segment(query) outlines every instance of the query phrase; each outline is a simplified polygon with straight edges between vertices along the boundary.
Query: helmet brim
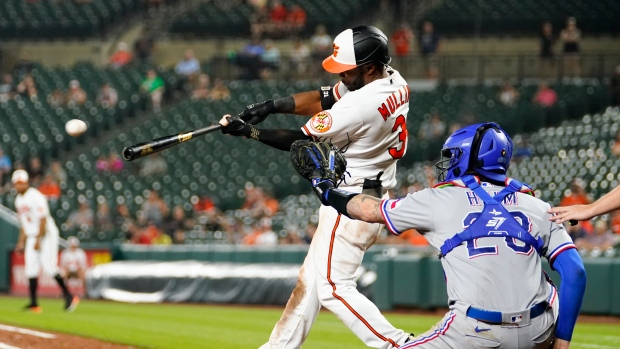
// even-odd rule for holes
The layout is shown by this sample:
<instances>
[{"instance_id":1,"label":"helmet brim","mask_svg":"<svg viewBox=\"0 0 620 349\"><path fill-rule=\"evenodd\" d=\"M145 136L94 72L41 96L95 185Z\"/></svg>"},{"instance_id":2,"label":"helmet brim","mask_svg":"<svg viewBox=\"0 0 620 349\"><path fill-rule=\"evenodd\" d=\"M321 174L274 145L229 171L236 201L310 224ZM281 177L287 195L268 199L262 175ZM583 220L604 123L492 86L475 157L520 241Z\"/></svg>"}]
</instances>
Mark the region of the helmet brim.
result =
<instances>
[{"instance_id":1,"label":"helmet brim","mask_svg":"<svg viewBox=\"0 0 620 349\"><path fill-rule=\"evenodd\" d=\"M355 68L358 65L347 64L343 64L345 63L338 62L334 59L333 55L331 55L325 59L322 64L323 68L328 72L336 74L340 74L341 73Z\"/></svg>"}]
</instances>

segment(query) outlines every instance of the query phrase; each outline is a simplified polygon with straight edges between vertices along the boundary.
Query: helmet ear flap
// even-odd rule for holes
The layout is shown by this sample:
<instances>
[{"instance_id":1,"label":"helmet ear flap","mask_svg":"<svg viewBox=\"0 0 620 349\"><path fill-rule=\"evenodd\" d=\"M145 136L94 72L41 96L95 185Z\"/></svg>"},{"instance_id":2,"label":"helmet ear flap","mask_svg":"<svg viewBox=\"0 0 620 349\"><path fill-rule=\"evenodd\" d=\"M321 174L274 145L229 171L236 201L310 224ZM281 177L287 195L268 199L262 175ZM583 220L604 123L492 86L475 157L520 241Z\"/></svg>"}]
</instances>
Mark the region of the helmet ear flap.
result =
<instances>
[{"instance_id":1,"label":"helmet ear flap","mask_svg":"<svg viewBox=\"0 0 620 349\"><path fill-rule=\"evenodd\" d=\"M472 170L479 167L483 166L484 161L479 159L479 153L480 147L483 137L485 131L492 127L488 125L482 125L477 129L473 139L470 153L469 166L468 170Z\"/></svg>"},{"instance_id":2,"label":"helmet ear flap","mask_svg":"<svg viewBox=\"0 0 620 349\"><path fill-rule=\"evenodd\" d=\"M470 155L469 166L469 170L482 167L484 166L484 159L480 159L479 156L481 144L483 140L485 132L490 129L492 129L499 133L503 131L494 124L484 124L479 127L476 131L475 135L473 139L472 144Z\"/></svg>"}]
</instances>

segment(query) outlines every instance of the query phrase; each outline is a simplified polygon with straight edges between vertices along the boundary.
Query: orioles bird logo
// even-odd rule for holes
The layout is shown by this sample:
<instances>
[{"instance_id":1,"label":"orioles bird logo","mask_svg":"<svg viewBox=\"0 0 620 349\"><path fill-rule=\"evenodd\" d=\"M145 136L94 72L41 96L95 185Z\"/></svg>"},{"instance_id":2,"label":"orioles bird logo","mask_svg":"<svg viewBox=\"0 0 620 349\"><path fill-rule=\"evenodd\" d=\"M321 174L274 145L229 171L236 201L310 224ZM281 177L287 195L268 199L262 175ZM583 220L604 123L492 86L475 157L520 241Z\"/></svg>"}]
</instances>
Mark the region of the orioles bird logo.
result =
<instances>
[{"instance_id":1,"label":"orioles bird logo","mask_svg":"<svg viewBox=\"0 0 620 349\"><path fill-rule=\"evenodd\" d=\"M336 57L337 57L339 48L340 47L334 44L333 45L333 51L334 49L333 56Z\"/></svg>"}]
</instances>

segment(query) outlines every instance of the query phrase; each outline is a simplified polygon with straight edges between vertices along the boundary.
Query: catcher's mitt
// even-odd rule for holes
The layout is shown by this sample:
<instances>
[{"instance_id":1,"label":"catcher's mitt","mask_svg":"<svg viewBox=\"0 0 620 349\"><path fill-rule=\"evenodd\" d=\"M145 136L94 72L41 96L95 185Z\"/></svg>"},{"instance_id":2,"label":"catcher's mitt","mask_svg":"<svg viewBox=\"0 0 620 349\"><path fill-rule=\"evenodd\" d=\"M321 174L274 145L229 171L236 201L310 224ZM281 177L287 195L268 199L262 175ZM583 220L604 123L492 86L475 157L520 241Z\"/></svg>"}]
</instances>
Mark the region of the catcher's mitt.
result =
<instances>
[{"instance_id":1,"label":"catcher's mitt","mask_svg":"<svg viewBox=\"0 0 620 349\"><path fill-rule=\"evenodd\" d=\"M293 143L290 150L292 165L301 176L314 183L329 180L336 187L343 178L347 165L346 160L342 153L336 146L331 143L325 142L315 142L308 140L298 140Z\"/></svg>"}]
</instances>

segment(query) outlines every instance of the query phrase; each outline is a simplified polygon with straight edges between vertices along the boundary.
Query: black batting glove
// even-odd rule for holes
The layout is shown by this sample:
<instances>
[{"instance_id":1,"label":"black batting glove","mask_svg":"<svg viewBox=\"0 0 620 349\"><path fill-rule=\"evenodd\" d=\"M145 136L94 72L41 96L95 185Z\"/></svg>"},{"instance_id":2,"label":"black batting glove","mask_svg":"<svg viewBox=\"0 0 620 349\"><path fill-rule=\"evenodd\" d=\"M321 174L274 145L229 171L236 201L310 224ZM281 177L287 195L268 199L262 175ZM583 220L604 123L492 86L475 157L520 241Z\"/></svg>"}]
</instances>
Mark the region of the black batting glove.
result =
<instances>
[{"instance_id":1,"label":"black batting glove","mask_svg":"<svg viewBox=\"0 0 620 349\"><path fill-rule=\"evenodd\" d=\"M275 113L276 111L275 105L273 100L266 100L266 101L255 103L247 106L238 116L241 119L248 124L252 125L256 125L262 122L271 114Z\"/></svg>"},{"instance_id":2,"label":"black batting glove","mask_svg":"<svg viewBox=\"0 0 620 349\"><path fill-rule=\"evenodd\" d=\"M234 136L242 136L248 138L253 138L258 140L259 131L251 125L248 124L241 119L237 117L229 117L231 116L225 118L229 122L228 126L222 126L221 131L224 134L228 134Z\"/></svg>"}]
</instances>

